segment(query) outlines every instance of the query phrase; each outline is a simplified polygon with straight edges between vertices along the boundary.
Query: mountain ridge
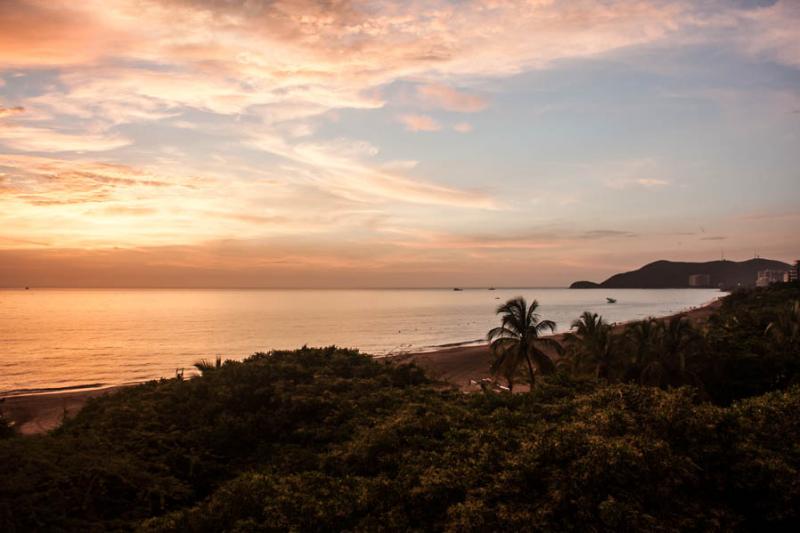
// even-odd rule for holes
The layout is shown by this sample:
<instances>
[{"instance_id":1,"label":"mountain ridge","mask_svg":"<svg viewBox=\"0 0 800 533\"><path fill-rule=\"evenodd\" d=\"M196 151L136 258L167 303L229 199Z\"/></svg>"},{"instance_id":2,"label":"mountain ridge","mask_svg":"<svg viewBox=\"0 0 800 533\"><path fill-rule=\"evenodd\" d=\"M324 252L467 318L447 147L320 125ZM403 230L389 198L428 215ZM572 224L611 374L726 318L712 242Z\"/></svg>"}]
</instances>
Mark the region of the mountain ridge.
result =
<instances>
[{"instance_id":1,"label":"mountain ridge","mask_svg":"<svg viewBox=\"0 0 800 533\"><path fill-rule=\"evenodd\" d=\"M570 288L689 288L689 277L697 274L710 276L710 281L704 288L751 286L755 285L757 272L763 270L789 270L792 266L781 261L759 258L755 258L739 262L724 260L704 262L678 262L661 259L647 264L636 270L613 275L601 283L586 281L577 281L571 284Z\"/></svg>"}]
</instances>

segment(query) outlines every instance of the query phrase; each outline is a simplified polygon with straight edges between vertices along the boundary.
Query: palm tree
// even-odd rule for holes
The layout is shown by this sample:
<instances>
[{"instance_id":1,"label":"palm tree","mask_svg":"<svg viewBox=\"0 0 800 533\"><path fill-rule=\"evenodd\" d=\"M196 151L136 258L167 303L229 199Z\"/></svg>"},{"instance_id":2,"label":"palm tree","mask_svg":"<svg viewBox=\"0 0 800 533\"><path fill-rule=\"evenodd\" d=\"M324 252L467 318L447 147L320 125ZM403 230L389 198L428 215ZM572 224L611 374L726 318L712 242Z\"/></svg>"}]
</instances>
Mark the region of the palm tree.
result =
<instances>
[{"instance_id":1,"label":"palm tree","mask_svg":"<svg viewBox=\"0 0 800 533\"><path fill-rule=\"evenodd\" d=\"M565 340L572 345L576 353L588 357L595 365L595 372L598 379L608 379L610 372L610 368L614 358L612 328L604 319L595 313L586 311L571 324L572 331L565 335Z\"/></svg>"},{"instance_id":2,"label":"palm tree","mask_svg":"<svg viewBox=\"0 0 800 533\"><path fill-rule=\"evenodd\" d=\"M689 320L682 316L678 316L658 323L656 329L656 345L655 350L641 368L639 379L640 383L662 387L673 385L692 384L701 387L700 379L687 368L687 355L691 354L693 348L702 338Z\"/></svg>"},{"instance_id":3,"label":"palm tree","mask_svg":"<svg viewBox=\"0 0 800 533\"><path fill-rule=\"evenodd\" d=\"M658 323L653 317L644 320L636 322L628 326L625 331L625 335L626 345L633 355L631 361L631 365L626 372L626 378L631 379L638 378L643 368L655 358L659 347L660 339Z\"/></svg>"},{"instance_id":4,"label":"palm tree","mask_svg":"<svg viewBox=\"0 0 800 533\"><path fill-rule=\"evenodd\" d=\"M776 319L769 324L765 330L765 334L769 335L781 346L787 349L787 350L800 345L800 301L794 301L790 305L777 315Z\"/></svg>"},{"instance_id":5,"label":"palm tree","mask_svg":"<svg viewBox=\"0 0 800 533\"><path fill-rule=\"evenodd\" d=\"M560 354L562 346L553 339L542 337L547 332L552 333L556 327L555 321L541 319L540 315L536 313L539 305L536 299L528 306L524 297L516 297L499 306L495 313L501 316L501 326L491 329L486 336L495 359L491 367L491 371L494 375L501 373L509 382L509 388L513 388L513 378L522 362L526 363L532 392L534 386L536 373L547 374L554 370L554 363L542 349L548 347Z\"/></svg>"},{"instance_id":6,"label":"palm tree","mask_svg":"<svg viewBox=\"0 0 800 533\"><path fill-rule=\"evenodd\" d=\"M193 366L202 374L221 368L222 364L222 360L221 356L217 356L214 363L212 363L206 359L202 359L196 362Z\"/></svg>"},{"instance_id":7,"label":"palm tree","mask_svg":"<svg viewBox=\"0 0 800 533\"><path fill-rule=\"evenodd\" d=\"M684 317L679 315L661 323L662 348L667 356L677 362L677 371L681 376L686 374L686 356L691 347L700 340L700 336L689 320Z\"/></svg>"}]
</instances>

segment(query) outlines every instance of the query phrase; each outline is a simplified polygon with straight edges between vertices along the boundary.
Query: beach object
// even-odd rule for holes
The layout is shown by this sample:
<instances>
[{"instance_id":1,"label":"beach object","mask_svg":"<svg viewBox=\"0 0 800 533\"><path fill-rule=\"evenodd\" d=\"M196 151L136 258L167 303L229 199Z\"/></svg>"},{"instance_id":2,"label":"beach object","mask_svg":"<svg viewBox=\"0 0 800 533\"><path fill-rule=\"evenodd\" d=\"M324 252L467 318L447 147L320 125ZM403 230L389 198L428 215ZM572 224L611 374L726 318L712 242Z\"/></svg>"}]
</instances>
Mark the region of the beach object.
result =
<instances>
[{"instance_id":1,"label":"beach object","mask_svg":"<svg viewBox=\"0 0 800 533\"><path fill-rule=\"evenodd\" d=\"M613 298L607 297L607 303L612 304L616 303L617 301L617 300Z\"/></svg>"}]
</instances>

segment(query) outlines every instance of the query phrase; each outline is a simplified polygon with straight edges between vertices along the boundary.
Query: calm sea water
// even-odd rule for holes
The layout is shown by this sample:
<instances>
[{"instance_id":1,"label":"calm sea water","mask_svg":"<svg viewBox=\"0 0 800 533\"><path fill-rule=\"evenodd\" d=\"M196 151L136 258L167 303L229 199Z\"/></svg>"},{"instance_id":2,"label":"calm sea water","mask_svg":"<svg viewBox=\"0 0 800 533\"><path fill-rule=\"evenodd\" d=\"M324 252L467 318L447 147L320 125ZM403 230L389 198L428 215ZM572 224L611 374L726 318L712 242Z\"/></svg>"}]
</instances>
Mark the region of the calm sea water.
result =
<instances>
[{"instance_id":1,"label":"calm sea water","mask_svg":"<svg viewBox=\"0 0 800 533\"><path fill-rule=\"evenodd\" d=\"M477 342L497 323L494 308L508 298L520 295L540 301L542 316L556 321L561 332L585 309L602 314L610 323L675 313L713 300L721 294L714 290L578 290L548 289L448 290L4 290L0 290L0 393L37 391L93 385L104 386L174 376L177 368L189 368L201 358L241 359L257 351L337 344L375 355L427 350L449 344ZM619 299L617 304L606 304L606 296Z\"/></svg>"}]
</instances>

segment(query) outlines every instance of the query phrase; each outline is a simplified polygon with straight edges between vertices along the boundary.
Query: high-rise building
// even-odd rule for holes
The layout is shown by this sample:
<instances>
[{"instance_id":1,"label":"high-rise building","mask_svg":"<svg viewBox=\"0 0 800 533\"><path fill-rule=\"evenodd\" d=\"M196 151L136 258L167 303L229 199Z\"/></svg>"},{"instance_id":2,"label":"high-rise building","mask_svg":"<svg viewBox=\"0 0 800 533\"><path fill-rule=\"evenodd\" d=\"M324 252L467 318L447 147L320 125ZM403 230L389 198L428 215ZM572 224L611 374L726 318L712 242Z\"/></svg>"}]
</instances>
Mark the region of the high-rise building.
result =
<instances>
[{"instance_id":1,"label":"high-rise building","mask_svg":"<svg viewBox=\"0 0 800 533\"><path fill-rule=\"evenodd\" d=\"M794 266L790 268L789 272L788 281L793 282L797 282L800 278L800 260L796 260Z\"/></svg>"}]
</instances>

